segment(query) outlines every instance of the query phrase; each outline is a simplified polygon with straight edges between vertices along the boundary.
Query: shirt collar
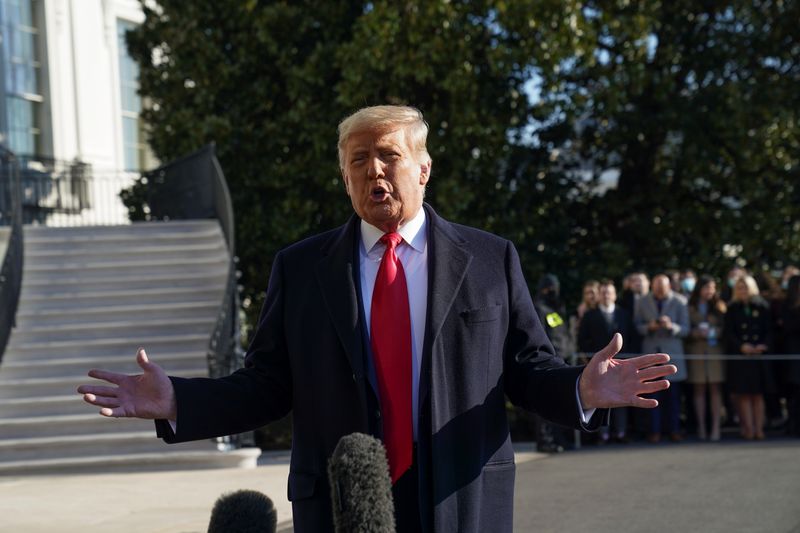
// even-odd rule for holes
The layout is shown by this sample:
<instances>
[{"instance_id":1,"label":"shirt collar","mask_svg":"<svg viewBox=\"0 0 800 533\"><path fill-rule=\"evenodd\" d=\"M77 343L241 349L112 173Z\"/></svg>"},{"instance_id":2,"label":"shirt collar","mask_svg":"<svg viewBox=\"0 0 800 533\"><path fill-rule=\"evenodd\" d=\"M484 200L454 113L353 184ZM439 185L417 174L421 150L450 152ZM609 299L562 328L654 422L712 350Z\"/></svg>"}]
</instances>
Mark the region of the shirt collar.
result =
<instances>
[{"instance_id":1,"label":"shirt collar","mask_svg":"<svg viewBox=\"0 0 800 533\"><path fill-rule=\"evenodd\" d=\"M610 314L614 312L615 308L615 303L612 303L608 306L603 306L602 304L598 304L598 306L601 310L602 311L608 314Z\"/></svg>"},{"instance_id":2,"label":"shirt collar","mask_svg":"<svg viewBox=\"0 0 800 533\"><path fill-rule=\"evenodd\" d=\"M426 220L425 210L421 207L416 215L410 220L398 228L397 233L399 233L405 242L418 252L423 252L427 243ZM385 232L370 224L362 219L360 223L361 237L364 248L368 253L376 245Z\"/></svg>"}]
</instances>

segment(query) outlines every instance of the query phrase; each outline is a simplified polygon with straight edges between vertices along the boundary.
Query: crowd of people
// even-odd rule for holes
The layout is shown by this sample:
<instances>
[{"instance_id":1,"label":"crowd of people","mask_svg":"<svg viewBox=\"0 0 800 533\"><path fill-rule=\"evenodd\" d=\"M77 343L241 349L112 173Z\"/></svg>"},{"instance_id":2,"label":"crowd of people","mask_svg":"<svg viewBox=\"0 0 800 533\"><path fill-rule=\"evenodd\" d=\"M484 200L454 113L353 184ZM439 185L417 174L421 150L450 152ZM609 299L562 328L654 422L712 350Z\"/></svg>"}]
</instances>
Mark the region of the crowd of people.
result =
<instances>
[{"instance_id":1,"label":"crowd of people","mask_svg":"<svg viewBox=\"0 0 800 533\"><path fill-rule=\"evenodd\" d=\"M649 278L644 272L632 272L624 278L619 293L613 280L587 281L583 287L582 299L572 316L566 314L556 275L546 275L539 281L535 302L541 321L558 353L578 363L606 346L615 333L622 333L624 344L621 356L663 352L669 353L679 372L669 377L672 387L653 396L660 402L654 410L613 409L609 426L601 429L597 443L616 442L624 443L640 437L654 443L666 438L677 443L692 434L700 440L720 441L723 426L738 427L738 435L745 440L763 440L767 429L781 429L792 436L800 436L800 271L796 266L787 266L779 276L766 273L755 275L736 265L720 285L712 276L698 276L691 270L663 272ZM559 437L559 430L537 419L536 438L541 450L560 451L567 437Z\"/></svg>"}]
</instances>

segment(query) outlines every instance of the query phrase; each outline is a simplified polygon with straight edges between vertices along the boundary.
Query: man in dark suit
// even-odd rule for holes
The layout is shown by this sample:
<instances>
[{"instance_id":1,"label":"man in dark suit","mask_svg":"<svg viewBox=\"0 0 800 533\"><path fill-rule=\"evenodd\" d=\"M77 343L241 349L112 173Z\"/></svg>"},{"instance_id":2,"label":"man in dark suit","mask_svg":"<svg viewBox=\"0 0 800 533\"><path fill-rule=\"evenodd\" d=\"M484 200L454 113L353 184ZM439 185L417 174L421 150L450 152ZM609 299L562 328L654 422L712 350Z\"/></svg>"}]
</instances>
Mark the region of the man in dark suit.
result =
<instances>
[{"instance_id":1,"label":"man in dark suit","mask_svg":"<svg viewBox=\"0 0 800 533\"><path fill-rule=\"evenodd\" d=\"M599 284L598 307L586 311L580 325L578 332L578 347L581 352L588 353L595 353L604 348L617 332L625 338L631 338L633 330L632 318L626 309L616 305L617 295L614 283L610 280L604 280ZM622 442L626 441L627 411L626 407L611 409L611 427L615 440ZM601 443L610 440L609 427L602 427L600 434Z\"/></svg>"},{"instance_id":2,"label":"man in dark suit","mask_svg":"<svg viewBox=\"0 0 800 533\"><path fill-rule=\"evenodd\" d=\"M81 386L78 391L105 416L156 418L158 434L171 443L247 431L292 413L294 430L289 485L297 533L333 530L326 464L340 437L360 431L381 437L386 445L394 488L398 531L512 531L514 459L505 412L505 397L556 422L575 427L597 427L605 415L599 409L621 405L654 406L656 402L639 396L669 386L662 378L674 370L663 353L626 361L612 360L623 340L618 336L584 368L569 367L555 355L537 317L512 243L479 230L447 222L422 202L432 163L425 145L427 126L418 110L401 106L375 106L353 114L339 125L339 157L344 183L356 214L343 226L292 245L276 255L260 320L246 359L246 368L217 380L170 378L141 351L136 355L144 374L134 377L95 369L88 374L116 386Z\"/></svg>"}]
</instances>

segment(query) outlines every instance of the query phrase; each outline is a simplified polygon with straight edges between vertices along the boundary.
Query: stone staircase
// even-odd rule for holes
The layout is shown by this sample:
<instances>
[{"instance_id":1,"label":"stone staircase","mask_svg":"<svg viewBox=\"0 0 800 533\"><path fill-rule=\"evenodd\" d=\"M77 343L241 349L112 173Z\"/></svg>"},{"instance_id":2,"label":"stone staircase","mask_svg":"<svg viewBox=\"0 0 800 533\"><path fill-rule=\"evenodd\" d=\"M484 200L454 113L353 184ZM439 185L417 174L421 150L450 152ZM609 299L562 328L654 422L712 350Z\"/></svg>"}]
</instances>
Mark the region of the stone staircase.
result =
<instances>
[{"instance_id":1,"label":"stone staircase","mask_svg":"<svg viewBox=\"0 0 800 533\"><path fill-rule=\"evenodd\" d=\"M153 421L104 418L75 392L78 385L92 381L85 373L94 367L129 373L140 373L134 358L138 346L145 347L151 359L172 374L186 377L207 376L206 350L223 298L230 260L223 236L216 220L140 223L127 226L58 228L26 226L24 230L25 261L17 321L0 364L0 476L37 473L117 471L255 466L259 452L255 448L221 452L212 440L168 446L155 437Z\"/></svg>"}]
</instances>

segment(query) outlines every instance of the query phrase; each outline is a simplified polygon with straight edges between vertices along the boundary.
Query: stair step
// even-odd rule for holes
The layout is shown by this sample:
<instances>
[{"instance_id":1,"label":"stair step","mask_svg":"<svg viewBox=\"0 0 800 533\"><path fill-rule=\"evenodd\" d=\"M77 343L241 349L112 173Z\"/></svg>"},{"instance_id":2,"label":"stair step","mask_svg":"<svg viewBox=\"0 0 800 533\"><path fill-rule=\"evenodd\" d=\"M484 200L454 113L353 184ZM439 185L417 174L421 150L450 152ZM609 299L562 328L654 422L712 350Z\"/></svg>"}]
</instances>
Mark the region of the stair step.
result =
<instances>
[{"instance_id":1,"label":"stair step","mask_svg":"<svg viewBox=\"0 0 800 533\"><path fill-rule=\"evenodd\" d=\"M62 342L82 340L100 340L117 336L124 336L128 337L165 335L178 330L186 334L205 334L210 337L216 321L216 316L199 318L183 318L134 320L128 319L96 323L87 322L56 325L41 325L22 327L18 327L8 344L8 348L12 350L19 346L32 342Z\"/></svg>"},{"instance_id":2,"label":"stair step","mask_svg":"<svg viewBox=\"0 0 800 533\"><path fill-rule=\"evenodd\" d=\"M228 273L228 263L220 267L206 269L195 273L177 273L139 272L109 276L100 275L89 278L60 276L56 279L35 279L23 278L22 289L22 297L49 294L56 292L71 291L86 292L90 291L109 290L124 288L128 290L136 288L156 289L164 287L180 288L208 286L209 282L218 285L223 285Z\"/></svg>"},{"instance_id":3,"label":"stair step","mask_svg":"<svg viewBox=\"0 0 800 533\"><path fill-rule=\"evenodd\" d=\"M67 263L117 263L115 259L146 258L164 260L171 259L181 259L189 256L193 257L217 255L227 251L224 242L214 241L209 243L173 244L166 246L155 246L145 243L138 246L133 244L114 246L110 245L78 248L74 247L67 249L54 249L50 247L35 250L25 249L24 261L45 265L59 265Z\"/></svg>"},{"instance_id":4,"label":"stair step","mask_svg":"<svg viewBox=\"0 0 800 533\"><path fill-rule=\"evenodd\" d=\"M69 376L85 374L90 368L101 368L123 373L134 374L142 373L135 360L133 353L120 356L103 356L32 360L20 360L4 361L0 367L0 379L8 381L12 380L56 377L65 375ZM205 351L192 352L152 353L151 360L163 368L167 373L179 375L184 372L191 371L196 371L207 367L207 357ZM0 404L0 414L4 406Z\"/></svg>"},{"instance_id":5,"label":"stair step","mask_svg":"<svg viewBox=\"0 0 800 533\"><path fill-rule=\"evenodd\" d=\"M132 305L151 303L194 302L201 300L221 300L225 290L225 282L228 269L190 277L163 276L155 279L138 278L134 284L131 280L109 281L104 285L103 281L93 285L83 284L70 287L58 287L53 284L49 285L43 284L37 287L23 286L18 312L24 313L31 309L62 309L76 307L89 307L102 305L117 301Z\"/></svg>"},{"instance_id":6,"label":"stair step","mask_svg":"<svg viewBox=\"0 0 800 533\"><path fill-rule=\"evenodd\" d=\"M121 454L125 455L147 453L171 453L192 451L217 451L216 443L210 440L206 440L170 445L157 438L153 427L150 431L124 432L104 434L64 435L43 437L6 439L0 440L0 464L16 461L46 458L51 459L57 458L98 457Z\"/></svg>"},{"instance_id":7,"label":"stair step","mask_svg":"<svg viewBox=\"0 0 800 533\"><path fill-rule=\"evenodd\" d=\"M212 254L195 254L184 257L167 259L133 258L127 257L110 260L84 261L73 259L68 259L58 263L46 263L26 264L24 274L36 279L47 277L51 279L57 279L62 276L85 278L98 275L121 274L129 274L151 270L157 270L160 274L185 272L198 273L203 272L206 267L219 267L229 262L227 253L216 252Z\"/></svg>"},{"instance_id":8,"label":"stair step","mask_svg":"<svg viewBox=\"0 0 800 533\"><path fill-rule=\"evenodd\" d=\"M104 417L98 413L99 409L87 404L87 412L83 414L60 415L8 418L0 420L0 432L4 439L12 439L54 437L62 435L101 434L137 431L154 431L154 425L152 420L131 419L119 419Z\"/></svg>"},{"instance_id":9,"label":"stair step","mask_svg":"<svg viewBox=\"0 0 800 533\"><path fill-rule=\"evenodd\" d=\"M167 302L146 304L118 305L113 302L106 306L80 307L72 309L35 309L29 308L18 311L16 318L16 326L19 331L34 327L60 327L68 325L82 325L88 323L102 325L124 319L135 321L139 323L148 320L158 319L165 321L179 318L184 319L215 318L221 304L221 300L210 300L194 302Z\"/></svg>"},{"instance_id":10,"label":"stair step","mask_svg":"<svg viewBox=\"0 0 800 533\"><path fill-rule=\"evenodd\" d=\"M203 231L193 232L173 232L169 233L157 232L127 231L127 233L103 234L88 236L78 236L61 233L45 237L31 237L26 232L26 251L36 252L44 250L61 250L65 251L103 249L111 247L118 248L144 243L154 246L166 246L218 242L225 245L220 229L212 227Z\"/></svg>"},{"instance_id":11,"label":"stair step","mask_svg":"<svg viewBox=\"0 0 800 533\"><path fill-rule=\"evenodd\" d=\"M196 451L116 455L112 456L45 459L0 463L0 475L22 475L82 473L102 472L103 473L118 472L170 470L185 470L227 468L255 468L261 451L255 448L245 448L226 452L212 451L207 452Z\"/></svg>"},{"instance_id":12,"label":"stair step","mask_svg":"<svg viewBox=\"0 0 800 533\"><path fill-rule=\"evenodd\" d=\"M153 238L166 235L179 236L203 234L213 234L222 235L219 223L215 220L186 220L182 221L156 222L135 222L131 224L122 225L57 227L24 225L25 243L65 242L70 240L82 242L90 241L98 242L125 239L134 240L140 240L144 237Z\"/></svg>"},{"instance_id":13,"label":"stair step","mask_svg":"<svg viewBox=\"0 0 800 533\"><path fill-rule=\"evenodd\" d=\"M206 353L210 338L208 334L203 335L193 334L178 334L165 336L151 336L147 335L128 338L121 338L69 341L51 342L34 342L23 344L7 350L3 358L3 363L13 361L72 358L84 356L123 355L134 354L138 347L143 347L153 354L165 353L179 351L195 351L201 353Z\"/></svg>"}]
</instances>

